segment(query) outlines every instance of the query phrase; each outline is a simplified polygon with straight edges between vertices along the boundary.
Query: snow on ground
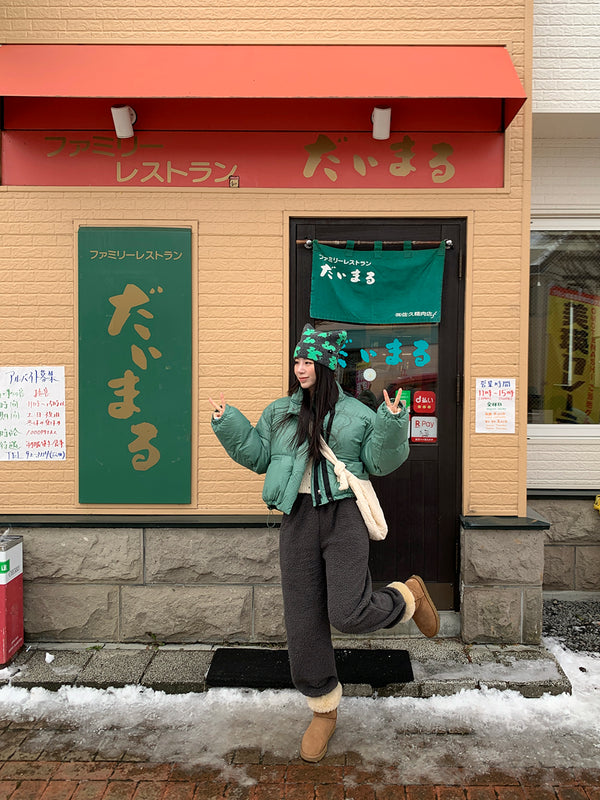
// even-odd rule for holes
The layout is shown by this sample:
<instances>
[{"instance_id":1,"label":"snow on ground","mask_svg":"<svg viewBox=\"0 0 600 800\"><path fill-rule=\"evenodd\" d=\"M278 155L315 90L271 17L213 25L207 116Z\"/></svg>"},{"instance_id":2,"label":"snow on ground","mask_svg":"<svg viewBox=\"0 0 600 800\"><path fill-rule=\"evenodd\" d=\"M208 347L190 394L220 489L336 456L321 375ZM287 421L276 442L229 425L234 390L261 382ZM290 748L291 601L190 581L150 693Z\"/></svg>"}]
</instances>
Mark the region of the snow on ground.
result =
<instances>
[{"instance_id":1,"label":"snow on ground","mask_svg":"<svg viewBox=\"0 0 600 800\"><path fill-rule=\"evenodd\" d=\"M330 744L330 753L357 752L366 764L379 767L388 783L450 783L498 770L515 775L553 768L594 769L600 768L600 653L585 654L566 650L555 640L544 640L545 646L555 655L572 683L574 694L526 699L516 692L491 689L464 691L448 697L414 698L344 698L340 709L338 729ZM63 687L57 692L6 686L0 689L0 718L21 721L42 720L45 727L36 731L30 744L49 751L75 748L101 752L99 758L114 758L125 752L152 761L212 765L239 782L244 782L243 770L226 766L225 755L238 748L257 748L291 760L298 755L299 741L310 716L303 698L297 692L213 689L203 694L170 695L134 686L116 690ZM457 767L462 767L465 773L457 779Z\"/></svg>"}]
</instances>

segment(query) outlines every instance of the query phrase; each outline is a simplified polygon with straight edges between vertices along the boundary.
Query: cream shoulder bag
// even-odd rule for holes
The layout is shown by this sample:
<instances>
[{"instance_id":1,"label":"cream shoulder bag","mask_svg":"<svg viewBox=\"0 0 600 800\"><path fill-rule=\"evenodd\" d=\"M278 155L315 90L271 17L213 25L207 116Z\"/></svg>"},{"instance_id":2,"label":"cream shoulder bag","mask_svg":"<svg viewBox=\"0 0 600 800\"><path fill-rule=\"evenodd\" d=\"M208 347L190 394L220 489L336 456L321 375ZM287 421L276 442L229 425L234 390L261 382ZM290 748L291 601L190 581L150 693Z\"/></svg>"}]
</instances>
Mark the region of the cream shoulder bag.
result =
<instances>
[{"instance_id":1,"label":"cream shoulder bag","mask_svg":"<svg viewBox=\"0 0 600 800\"><path fill-rule=\"evenodd\" d=\"M371 481L359 479L337 458L325 440L321 436L321 452L326 459L333 464L339 487L343 491L349 488L353 491L359 509L362 515L368 531L370 539L380 541L385 539L388 529L383 512Z\"/></svg>"}]
</instances>

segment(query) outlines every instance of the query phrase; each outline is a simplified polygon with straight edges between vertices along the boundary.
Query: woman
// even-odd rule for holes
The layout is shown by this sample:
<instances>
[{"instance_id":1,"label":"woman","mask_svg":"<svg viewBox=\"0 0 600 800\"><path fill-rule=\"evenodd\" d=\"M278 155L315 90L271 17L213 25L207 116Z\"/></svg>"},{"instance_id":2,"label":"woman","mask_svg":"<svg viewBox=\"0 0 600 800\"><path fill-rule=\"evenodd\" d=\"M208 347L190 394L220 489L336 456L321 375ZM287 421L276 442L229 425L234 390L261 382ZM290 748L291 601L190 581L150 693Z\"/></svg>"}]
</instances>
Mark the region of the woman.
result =
<instances>
[{"instance_id":1,"label":"woman","mask_svg":"<svg viewBox=\"0 0 600 800\"><path fill-rule=\"evenodd\" d=\"M280 532L280 563L289 658L294 684L305 696L314 716L303 738L300 753L303 759L314 763L322 759L335 728L342 689L337 677L330 626L344 633L367 633L413 619L425 636L435 636L439 629L439 616L420 577L414 575L404 583L394 582L380 591L373 591L368 567L369 535L350 488L340 489L332 465L320 454L320 436L326 440L335 454L358 478L388 474L400 466L408 456L408 413L398 394L393 402L384 390L384 401L375 413L358 400L344 394L334 375L338 355L347 337L346 331L318 332L307 324L294 351L294 381L289 396L269 404L254 427L238 409L226 404L222 393L219 404L209 398L213 408L212 428L230 456L238 463L260 474L266 473L262 496L268 507L284 512Z\"/></svg>"}]
</instances>

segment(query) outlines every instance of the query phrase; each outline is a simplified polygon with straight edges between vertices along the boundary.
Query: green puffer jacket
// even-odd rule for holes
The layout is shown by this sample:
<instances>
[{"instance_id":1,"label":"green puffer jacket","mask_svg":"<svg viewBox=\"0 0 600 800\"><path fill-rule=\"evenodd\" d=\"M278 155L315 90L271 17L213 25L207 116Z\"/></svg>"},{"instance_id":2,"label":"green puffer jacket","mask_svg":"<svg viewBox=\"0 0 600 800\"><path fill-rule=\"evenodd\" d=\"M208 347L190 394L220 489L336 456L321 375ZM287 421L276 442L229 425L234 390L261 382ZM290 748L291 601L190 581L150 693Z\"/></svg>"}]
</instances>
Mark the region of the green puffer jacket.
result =
<instances>
[{"instance_id":1,"label":"green puffer jacket","mask_svg":"<svg viewBox=\"0 0 600 800\"><path fill-rule=\"evenodd\" d=\"M259 474L266 473L262 498L268 506L289 514L295 501L308 460L306 442L299 449L290 443L296 429L295 418L280 426L276 424L288 414L298 415L302 401L301 388L294 395L276 400L265 409L255 428L237 408L227 405L220 419L212 419L213 430L232 459L243 466ZM398 468L408 457L408 433L409 415L405 408L395 415L391 413L383 402L376 413L359 401L346 395L338 384L339 398L336 404L328 442L338 459L344 462L352 473L363 480L370 475L386 475ZM317 469L313 469L312 497L315 507L330 501L354 496L351 490L340 491L332 464L321 458ZM324 419L324 430L328 431L329 413Z\"/></svg>"}]
</instances>

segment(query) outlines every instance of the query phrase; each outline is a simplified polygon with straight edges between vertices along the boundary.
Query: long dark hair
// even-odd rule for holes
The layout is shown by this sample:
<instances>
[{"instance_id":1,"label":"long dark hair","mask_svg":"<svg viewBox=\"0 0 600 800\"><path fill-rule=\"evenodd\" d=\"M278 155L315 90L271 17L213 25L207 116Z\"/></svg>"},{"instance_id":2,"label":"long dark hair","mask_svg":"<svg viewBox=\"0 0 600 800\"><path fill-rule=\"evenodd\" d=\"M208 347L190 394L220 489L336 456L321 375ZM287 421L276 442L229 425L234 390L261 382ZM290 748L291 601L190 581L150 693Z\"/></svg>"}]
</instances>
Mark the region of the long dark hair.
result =
<instances>
[{"instance_id":1,"label":"long dark hair","mask_svg":"<svg viewBox=\"0 0 600 800\"><path fill-rule=\"evenodd\" d=\"M327 414L334 409L339 396L339 392L334 373L331 369L319 363L314 363L316 381L312 395L309 390L303 390L302 404L299 412L296 431L291 440L292 445L298 447L307 440L309 456L316 464L321 457L320 446L320 437L323 433L323 422ZM289 390L289 395L293 394L301 388L298 380L294 378ZM287 414L284 422L296 415Z\"/></svg>"}]
</instances>

